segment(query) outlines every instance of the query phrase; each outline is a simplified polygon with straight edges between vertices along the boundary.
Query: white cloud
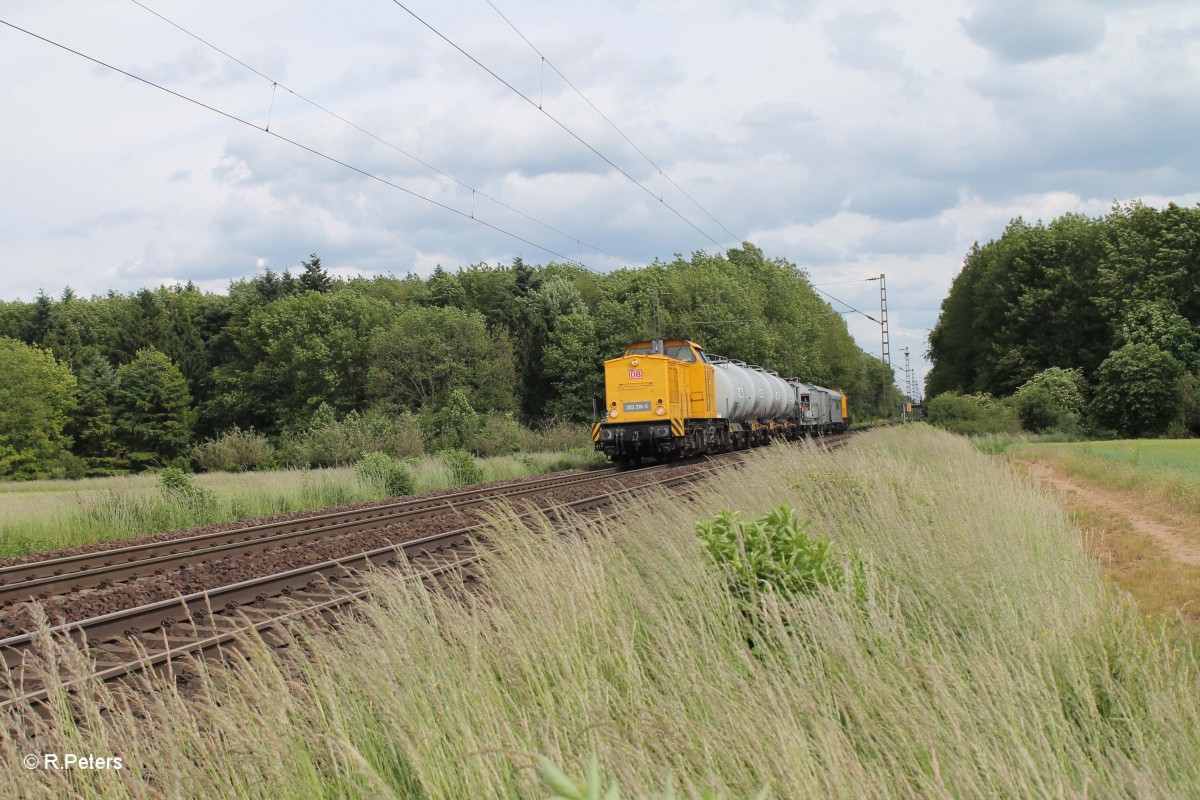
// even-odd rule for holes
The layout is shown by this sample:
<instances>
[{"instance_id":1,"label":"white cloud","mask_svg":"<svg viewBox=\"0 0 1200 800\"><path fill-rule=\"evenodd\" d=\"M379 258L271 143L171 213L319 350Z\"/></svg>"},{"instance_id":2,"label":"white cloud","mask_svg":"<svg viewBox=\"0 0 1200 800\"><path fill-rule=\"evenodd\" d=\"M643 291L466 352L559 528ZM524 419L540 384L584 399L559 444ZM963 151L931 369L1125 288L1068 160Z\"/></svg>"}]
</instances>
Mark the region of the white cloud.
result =
<instances>
[{"instance_id":1,"label":"white cloud","mask_svg":"<svg viewBox=\"0 0 1200 800\"><path fill-rule=\"evenodd\" d=\"M894 346L924 352L922 337L971 242L997 237L1012 216L1047 220L1066 211L1103 214L1114 199L1195 202L1200 173L1193 149L1200 132L1200 10L1194 3L1038 2L1027 0L732 2L504 3L504 11L571 80L720 224L710 219L553 74L486 4L425 4L413 8L648 187L644 191L393 5L338 6L157 0L148 4L297 92L563 233L548 230L426 169L134 7L106 7L70 0L53 6L20 2L7 14L13 22L163 84L302 143L465 213L454 214L243 125L8 30L0 31L0 64L12 124L0 129L1 299L58 293L68 283L82 294L190 279L211 290L264 267L294 269L314 251L338 274L417 272L514 257L542 263L552 256L471 220L471 213L530 241L603 270L624 264L588 248L588 243L640 264L746 237L828 281L888 273ZM850 327L869 348L879 330L860 316ZM848 285L845 300L870 305L872 284ZM656 196L685 213L705 234L677 219Z\"/></svg>"}]
</instances>

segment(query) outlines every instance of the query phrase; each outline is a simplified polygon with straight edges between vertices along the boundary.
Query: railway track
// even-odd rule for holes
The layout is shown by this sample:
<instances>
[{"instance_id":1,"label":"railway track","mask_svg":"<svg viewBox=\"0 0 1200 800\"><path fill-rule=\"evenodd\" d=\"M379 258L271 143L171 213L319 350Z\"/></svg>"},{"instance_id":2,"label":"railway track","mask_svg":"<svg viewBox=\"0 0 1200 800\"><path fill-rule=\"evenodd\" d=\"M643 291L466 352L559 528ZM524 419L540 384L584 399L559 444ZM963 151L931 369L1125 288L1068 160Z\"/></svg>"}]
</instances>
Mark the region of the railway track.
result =
<instances>
[{"instance_id":1,"label":"railway track","mask_svg":"<svg viewBox=\"0 0 1200 800\"><path fill-rule=\"evenodd\" d=\"M51 640L69 640L86 649L94 673L59 684L70 691L93 677L108 681L122 680L150 669L171 669L182 657L205 657L230 646L252 630L265 637L289 620L334 612L362 599L368 592L363 576L370 568L407 566L419 578L428 582L475 562L485 523L479 522L388 545L50 627L47 631L28 631L0 640L0 649L10 681L0 688L0 708L23 707L43 711L51 696L44 683L40 656ZM342 532L479 505L499 499L521 501L552 489L594 487L583 497L523 511L522 517L540 513L553 517L608 506L617 498L653 488L669 488L691 483L710 473L714 466L695 466L691 469L651 467L624 475L637 475L639 485L616 489L602 485L618 473L611 469L580 475L550 477L510 486L468 490L434 498L408 500L369 509L331 514L30 563L4 568L9 580L1 589L13 604L55 591L87 592L79 587L109 581L137 581L140 577L218 554L254 555L286 541L318 539ZM186 672L173 675L185 682Z\"/></svg>"},{"instance_id":2,"label":"railway track","mask_svg":"<svg viewBox=\"0 0 1200 800\"><path fill-rule=\"evenodd\" d=\"M413 498L363 509L331 513L280 522L254 525L175 539L133 545L0 567L0 606L9 607L22 600L44 600L58 594L71 593L159 573L186 564L215 559L248 556L271 549L379 527L405 520L415 520L476 507L498 499L516 499L537 494L547 489L592 483L617 475L617 469L605 469L568 477L548 477L483 490L472 489L426 498Z\"/></svg>"},{"instance_id":3,"label":"railway track","mask_svg":"<svg viewBox=\"0 0 1200 800\"><path fill-rule=\"evenodd\" d=\"M172 596L1 638L0 644L8 681L0 680L0 708L19 708L44 712L53 700L45 685L42 655L53 641L69 641L85 649L94 673L54 683L70 692L91 680L120 681L150 670L165 670L181 683L190 678L185 659L216 657L253 632L267 640L291 620L331 615L369 596L365 573L378 568L405 568L411 577L432 583L479 560L488 522L479 520L415 538L357 549L338 556ZM469 488L432 497L410 498L376 506L125 546L0 567L0 617L30 607L30 601L80 597L109 588L127 586L205 564L248 560L275 552L423 519L448 518L502 499L514 504L521 518L540 513L555 518L605 507L622 498L651 489L684 487L712 473L722 461L740 460L741 452L712 457L701 463L653 466L631 471L603 469L580 474L545 476L507 485ZM584 495L540 506L535 500L566 489ZM839 447L851 436L825 437L823 446ZM612 485L618 479L635 485Z\"/></svg>"}]
</instances>

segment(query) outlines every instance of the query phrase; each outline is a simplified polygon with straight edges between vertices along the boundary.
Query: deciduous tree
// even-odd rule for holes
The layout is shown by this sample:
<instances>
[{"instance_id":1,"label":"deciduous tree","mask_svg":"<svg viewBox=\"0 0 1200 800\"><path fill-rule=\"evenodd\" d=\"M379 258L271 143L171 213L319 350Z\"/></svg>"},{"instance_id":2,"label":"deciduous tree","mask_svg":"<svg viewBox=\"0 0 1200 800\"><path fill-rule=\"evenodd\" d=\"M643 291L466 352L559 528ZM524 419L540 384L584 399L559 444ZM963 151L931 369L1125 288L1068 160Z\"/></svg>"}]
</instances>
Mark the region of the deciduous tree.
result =
<instances>
[{"instance_id":1,"label":"deciduous tree","mask_svg":"<svg viewBox=\"0 0 1200 800\"><path fill-rule=\"evenodd\" d=\"M506 410L513 406L515 374L512 347L503 331L489 331L483 317L477 313L456 308L418 307L405 310L376 338L370 360L371 397L375 400L398 408L417 409L427 406L441 407L455 389L462 389L473 407L482 410Z\"/></svg>"},{"instance_id":2,"label":"deciduous tree","mask_svg":"<svg viewBox=\"0 0 1200 800\"><path fill-rule=\"evenodd\" d=\"M216 372L220 409L212 414L223 423L273 433L287 427L300 428L323 402L340 414L364 408L372 339L392 315L386 302L344 291L321 292L311 291L272 303L252 312L244 327L234 333L238 355Z\"/></svg>"},{"instance_id":3,"label":"deciduous tree","mask_svg":"<svg viewBox=\"0 0 1200 800\"><path fill-rule=\"evenodd\" d=\"M54 461L71 442L62 432L74 403L75 378L67 367L55 360L51 353L9 338L0 338L0 476L28 478L46 474Z\"/></svg>"}]
</instances>

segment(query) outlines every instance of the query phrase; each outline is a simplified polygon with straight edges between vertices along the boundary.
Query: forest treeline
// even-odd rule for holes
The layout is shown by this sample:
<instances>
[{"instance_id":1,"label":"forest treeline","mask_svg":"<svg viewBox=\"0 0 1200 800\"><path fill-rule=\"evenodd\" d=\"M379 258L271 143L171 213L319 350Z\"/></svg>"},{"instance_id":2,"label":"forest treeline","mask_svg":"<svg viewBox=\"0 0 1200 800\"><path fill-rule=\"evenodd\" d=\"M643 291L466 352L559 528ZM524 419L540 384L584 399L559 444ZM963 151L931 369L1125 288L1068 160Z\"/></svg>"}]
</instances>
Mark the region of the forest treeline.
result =
<instances>
[{"instance_id":1,"label":"forest treeline","mask_svg":"<svg viewBox=\"0 0 1200 800\"><path fill-rule=\"evenodd\" d=\"M1060 428L1098 435L1199 435L1200 427L1200 208L1171 204L1160 210L1136 202L1118 207L1098 218L1069 213L1046 224L1013 219L999 239L972 248L941 307L941 315L929 338L932 368L927 381L931 417L1003 427L1006 419L1032 430Z\"/></svg>"},{"instance_id":2,"label":"forest treeline","mask_svg":"<svg viewBox=\"0 0 1200 800\"><path fill-rule=\"evenodd\" d=\"M803 271L748 244L717 257L704 254L601 275L562 264L475 265L451 273L439 267L428 277L333 279L315 254L295 273L269 271L230 284L227 294L204 293L191 284L80 299L67 288L57 300L42 294L32 302L0 302L0 476L94 475L165 465L235 468L265 464L316 465L349 461L366 449L418 452L423 448L520 449L525 426L549 419L587 421L603 392L602 361L620 354L628 342L651 335L656 301L664 334L690 338L719 353L817 383L845 387L858 417L900 398L882 364L856 347L840 314L816 296Z\"/></svg>"}]
</instances>

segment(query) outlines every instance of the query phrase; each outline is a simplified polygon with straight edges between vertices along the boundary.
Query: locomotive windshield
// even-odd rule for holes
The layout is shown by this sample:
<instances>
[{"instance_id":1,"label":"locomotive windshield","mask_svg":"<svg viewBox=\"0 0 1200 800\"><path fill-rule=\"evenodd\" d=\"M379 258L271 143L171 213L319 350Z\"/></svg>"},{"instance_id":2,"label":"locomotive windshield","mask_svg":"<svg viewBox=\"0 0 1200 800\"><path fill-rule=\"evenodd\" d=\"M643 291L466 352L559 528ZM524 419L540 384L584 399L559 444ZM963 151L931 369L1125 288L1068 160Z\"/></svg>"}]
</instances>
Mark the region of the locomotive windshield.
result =
<instances>
[{"instance_id":1,"label":"locomotive windshield","mask_svg":"<svg viewBox=\"0 0 1200 800\"><path fill-rule=\"evenodd\" d=\"M694 363L696 360L694 353L690 347L686 345L675 345L666 347L666 355L677 360Z\"/></svg>"},{"instance_id":2,"label":"locomotive windshield","mask_svg":"<svg viewBox=\"0 0 1200 800\"><path fill-rule=\"evenodd\" d=\"M697 360L695 353L689 344L673 344L666 346L664 354L668 357L676 360L693 363ZM638 355L649 355L654 354L653 346L649 344L628 347L625 354L627 356Z\"/></svg>"}]
</instances>

